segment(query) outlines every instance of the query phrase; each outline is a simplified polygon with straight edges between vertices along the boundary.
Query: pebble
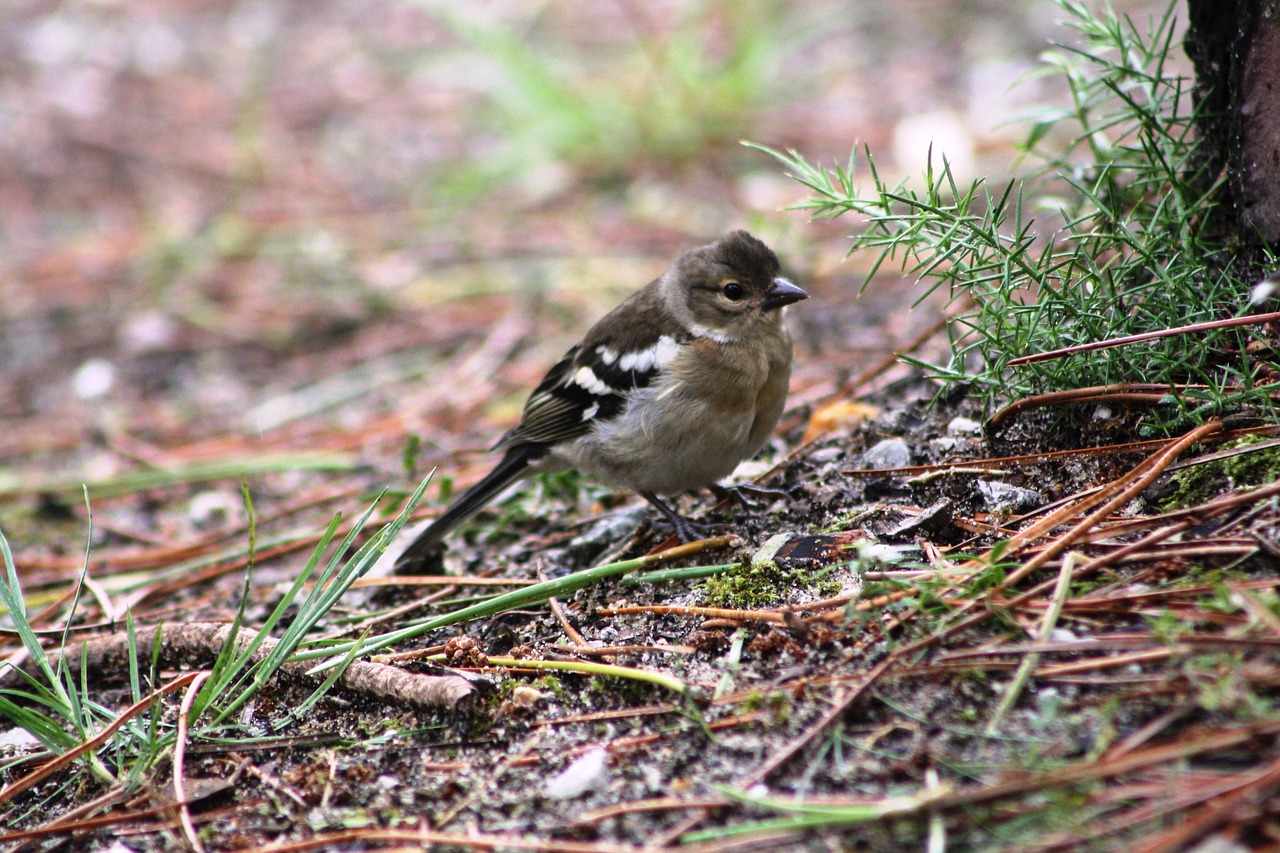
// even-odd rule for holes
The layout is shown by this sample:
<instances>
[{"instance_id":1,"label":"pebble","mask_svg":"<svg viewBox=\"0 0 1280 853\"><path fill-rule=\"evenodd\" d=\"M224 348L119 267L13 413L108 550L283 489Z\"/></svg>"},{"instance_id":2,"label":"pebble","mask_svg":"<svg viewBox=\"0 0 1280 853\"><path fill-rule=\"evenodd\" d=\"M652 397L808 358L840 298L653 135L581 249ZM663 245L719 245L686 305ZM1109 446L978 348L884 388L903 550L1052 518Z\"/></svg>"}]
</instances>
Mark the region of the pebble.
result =
<instances>
[{"instance_id":1,"label":"pebble","mask_svg":"<svg viewBox=\"0 0 1280 853\"><path fill-rule=\"evenodd\" d=\"M607 751L603 748L596 748L585 753L546 783L545 794L552 799L572 799L600 786L607 780Z\"/></svg>"},{"instance_id":2,"label":"pebble","mask_svg":"<svg viewBox=\"0 0 1280 853\"><path fill-rule=\"evenodd\" d=\"M1035 508L1043 503L1043 496L1035 490L1018 487L997 481L977 480L976 485L989 511L995 514L1007 514L1017 510Z\"/></svg>"},{"instance_id":3,"label":"pebble","mask_svg":"<svg viewBox=\"0 0 1280 853\"><path fill-rule=\"evenodd\" d=\"M648 506L641 504L610 513L591 525L580 535L571 541L569 548L580 549L615 542L634 531L645 518Z\"/></svg>"},{"instance_id":4,"label":"pebble","mask_svg":"<svg viewBox=\"0 0 1280 853\"><path fill-rule=\"evenodd\" d=\"M939 437L929 440L929 446L932 452L939 456L944 456L959 447L961 443L957 438L951 437Z\"/></svg>"},{"instance_id":5,"label":"pebble","mask_svg":"<svg viewBox=\"0 0 1280 853\"><path fill-rule=\"evenodd\" d=\"M843 448L836 446L830 446L828 447L820 448L810 453L808 458L814 464L819 464L836 460L840 458L844 453Z\"/></svg>"},{"instance_id":6,"label":"pebble","mask_svg":"<svg viewBox=\"0 0 1280 853\"><path fill-rule=\"evenodd\" d=\"M83 363L76 371L73 378L73 386L75 395L82 400L95 400L105 396L114 386L116 378L116 369L114 364L106 359L98 358L92 358Z\"/></svg>"},{"instance_id":7,"label":"pebble","mask_svg":"<svg viewBox=\"0 0 1280 853\"><path fill-rule=\"evenodd\" d=\"M947 435L955 437L968 436L982 433L982 427L981 423L965 417L956 417L949 422L947 426Z\"/></svg>"},{"instance_id":8,"label":"pebble","mask_svg":"<svg viewBox=\"0 0 1280 853\"><path fill-rule=\"evenodd\" d=\"M899 438L883 439L863 453L863 467L870 469L888 469L906 467L911 464L911 455L910 450L906 442Z\"/></svg>"}]
</instances>

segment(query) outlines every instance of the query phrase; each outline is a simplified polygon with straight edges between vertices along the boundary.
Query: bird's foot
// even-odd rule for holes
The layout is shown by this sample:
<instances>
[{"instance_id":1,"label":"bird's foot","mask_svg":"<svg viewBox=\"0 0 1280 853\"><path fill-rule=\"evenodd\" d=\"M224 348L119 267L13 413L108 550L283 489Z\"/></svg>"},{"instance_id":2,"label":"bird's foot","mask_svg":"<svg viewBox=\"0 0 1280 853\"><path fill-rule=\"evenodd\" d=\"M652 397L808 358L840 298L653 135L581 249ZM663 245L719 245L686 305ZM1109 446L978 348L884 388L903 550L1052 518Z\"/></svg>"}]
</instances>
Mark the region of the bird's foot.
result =
<instances>
[{"instance_id":1,"label":"bird's foot","mask_svg":"<svg viewBox=\"0 0 1280 853\"><path fill-rule=\"evenodd\" d=\"M676 512L651 493L640 493L648 502L660 511L672 526L676 535L683 544L705 538L712 529L711 525L696 523Z\"/></svg>"}]
</instances>

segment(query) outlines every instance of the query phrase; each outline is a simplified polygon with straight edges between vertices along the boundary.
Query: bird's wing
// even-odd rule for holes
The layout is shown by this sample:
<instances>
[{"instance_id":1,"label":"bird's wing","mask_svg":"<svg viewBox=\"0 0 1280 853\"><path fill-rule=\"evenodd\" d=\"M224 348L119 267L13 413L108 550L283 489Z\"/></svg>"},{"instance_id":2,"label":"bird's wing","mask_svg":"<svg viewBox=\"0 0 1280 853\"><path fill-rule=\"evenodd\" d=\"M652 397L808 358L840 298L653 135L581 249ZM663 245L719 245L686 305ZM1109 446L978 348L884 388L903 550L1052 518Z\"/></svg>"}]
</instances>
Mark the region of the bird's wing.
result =
<instances>
[{"instance_id":1,"label":"bird's wing","mask_svg":"<svg viewBox=\"0 0 1280 853\"><path fill-rule=\"evenodd\" d=\"M621 327L616 335L602 334L597 327L581 344L572 348L547 374L526 402L520 424L498 443L499 450L524 443L549 445L576 438L587 433L594 423L615 417L623 411L630 393L652 384L689 336L675 333L664 334L656 328L649 334L637 331L635 327Z\"/></svg>"}]
</instances>

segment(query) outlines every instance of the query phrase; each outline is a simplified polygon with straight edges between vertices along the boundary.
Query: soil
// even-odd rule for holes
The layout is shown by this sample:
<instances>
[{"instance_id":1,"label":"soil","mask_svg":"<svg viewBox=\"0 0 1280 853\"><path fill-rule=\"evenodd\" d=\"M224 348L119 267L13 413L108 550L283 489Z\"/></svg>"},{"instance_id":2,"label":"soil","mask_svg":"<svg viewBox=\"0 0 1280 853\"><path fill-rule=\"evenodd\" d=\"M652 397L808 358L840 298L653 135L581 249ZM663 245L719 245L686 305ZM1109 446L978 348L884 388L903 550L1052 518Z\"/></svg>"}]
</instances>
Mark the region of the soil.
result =
<instances>
[{"instance_id":1,"label":"soil","mask_svg":"<svg viewBox=\"0 0 1280 853\"><path fill-rule=\"evenodd\" d=\"M888 355L911 347L927 363L946 359L945 335L923 336L948 307L884 269L862 290L872 259L844 256L853 222L813 223L776 209L803 199L803 189L735 144L742 137L843 162L855 137L872 146L885 173L915 174L908 116L955 122L975 173L1002 175L1013 155L990 95L1055 37L1051 4L832 4L825 25L787 8L776 23L796 80L753 101L734 137L699 139L691 156L637 146L624 164L567 145L508 175L503 140L522 137L476 89L498 73L432 4L160 3L14 4L0 11L0 92L14 121L0 158L0 518L33 623L49 645L120 634L126 611L139 626L231 621L259 627L303 568L331 516L376 511L356 542L366 542L431 470L435 475L414 520L430 517L493 461L482 451L515 420L527 391L591 321L688 247L744 224L769 241L813 298L790 311L798 356L788 411L766 451L739 474L787 496L719 506L707 493L679 497L680 509L734 540L661 568L737 564L717 577L637 583L617 576L563 597L429 632L387 650L394 667L467 679L475 695L455 708L428 708L338 685L299 715L316 682L292 672L272 680L217 738L193 726L182 774L192 830L175 808L172 751L132 778L117 755L100 756L118 784L73 764L15 795L0 788L0 840L11 850L273 849L814 850L983 849L1247 849L1277 843L1277 640L1275 472L1267 424L1233 422L1163 459L1189 425L1153 435L1142 410L1104 401L1024 411L996 430L968 388L946 388ZM450 539L442 577L550 580L666 548L663 524L638 498L565 475L531 480ZM658 18L629 3L493 11L534 44L571 44L588 79L610 85L609 60L641 34L669 38L692 13L675 3ZM426 621L492 590L391 577L349 592L311 634L346 639ZM131 705L127 666L94 671L88 695L113 712ZM18 784L45 759L11 724L0 781ZM149 673L143 657L143 692L209 668L209 658L164 659ZM713 13L697 22L711 57L731 41L733 21ZM582 666L602 662L679 679L685 690ZM182 688L159 700L164 728L179 720ZM489 657L563 662L579 671L489 663ZM1095 519L1091 493L1123 498ZM1041 83L1009 100L1050 98Z\"/></svg>"}]
</instances>

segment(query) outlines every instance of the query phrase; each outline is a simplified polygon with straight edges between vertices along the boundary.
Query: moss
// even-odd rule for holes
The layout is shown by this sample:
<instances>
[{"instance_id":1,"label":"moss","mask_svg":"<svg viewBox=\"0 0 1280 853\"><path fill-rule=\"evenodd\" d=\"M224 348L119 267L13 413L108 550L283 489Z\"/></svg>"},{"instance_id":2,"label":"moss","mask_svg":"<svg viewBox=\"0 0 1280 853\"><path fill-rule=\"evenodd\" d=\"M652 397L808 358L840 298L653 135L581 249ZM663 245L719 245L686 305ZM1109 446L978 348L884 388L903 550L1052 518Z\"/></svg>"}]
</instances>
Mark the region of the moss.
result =
<instances>
[{"instance_id":1,"label":"moss","mask_svg":"<svg viewBox=\"0 0 1280 853\"><path fill-rule=\"evenodd\" d=\"M567 694L561 680L553 675L546 675L533 682L533 686L542 691L549 692L559 699L564 699Z\"/></svg>"},{"instance_id":2,"label":"moss","mask_svg":"<svg viewBox=\"0 0 1280 853\"><path fill-rule=\"evenodd\" d=\"M1200 504L1225 490L1255 486L1280 480L1280 446L1271 446L1252 452L1242 452L1177 471L1170 477L1173 491L1156 504L1159 511L1170 511ZM1258 436L1248 436L1223 446L1225 451L1257 444L1265 439Z\"/></svg>"},{"instance_id":3,"label":"moss","mask_svg":"<svg viewBox=\"0 0 1280 853\"><path fill-rule=\"evenodd\" d=\"M738 703L736 709L737 713L752 713L757 711L770 709L774 711L776 716L780 716L784 719L788 717L793 704L792 699L785 691L775 690L767 692L752 692Z\"/></svg>"},{"instance_id":4,"label":"moss","mask_svg":"<svg viewBox=\"0 0 1280 853\"><path fill-rule=\"evenodd\" d=\"M813 588L820 594L836 594L840 586L832 581L823 581L823 574L817 574L810 568L783 568L772 561L761 561L741 565L725 574L707 579L704 583L707 605L715 607L728 607L744 609L755 609L779 603L787 591L798 588Z\"/></svg>"},{"instance_id":5,"label":"moss","mask_svg":"<svg viewBox=\"0 0 1280 853\"><path fill-rule=\"evenodd\" d=\"M613 707L625 706L629 703L641 703L652 699L654 687L651 683L630 678L596 675L591 678L588 688L589 694L602 698ZM600 734L601 738L607 736L610 727L604 726Z\"/></svg>"}]
</instances>

